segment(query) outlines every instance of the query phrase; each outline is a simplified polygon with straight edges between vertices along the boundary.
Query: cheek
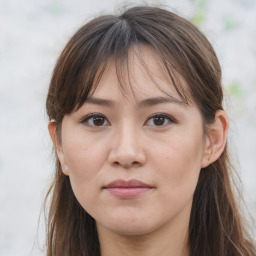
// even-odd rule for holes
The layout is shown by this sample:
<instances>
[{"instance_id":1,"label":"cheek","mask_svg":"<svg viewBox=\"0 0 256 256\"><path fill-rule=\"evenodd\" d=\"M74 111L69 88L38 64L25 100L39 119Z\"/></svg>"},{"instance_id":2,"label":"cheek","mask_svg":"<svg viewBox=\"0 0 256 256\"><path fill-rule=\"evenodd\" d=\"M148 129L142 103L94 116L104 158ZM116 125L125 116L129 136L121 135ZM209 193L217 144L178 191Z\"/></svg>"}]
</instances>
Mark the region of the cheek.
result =
<instances>
[{"instance_id":1,"label":"cheek","mask_svg":"<svg viewBox=\"0 0 256 256\"><path fill-rule=\"evenodd\" d=\"M182 204L182 199L186 200L190 199L193 195L195 188L197 184L198 178L201 168L202 140L198 139L196 140L197 136L193 137L189 137L183 136L180 137L176 136L175 140L159 145L158 151L158 155L154 158L155 160L154 165L159 167L159 172L158 176L161 184L164 184L164 193L172 198L172 201L180 201Z\"/></svg>"},{"instance_id":2,"label":"cheek","mask_svg":"<svg viewBox=\"0 0 256 256\"><path fill-rule=\"evenodd\" d=\"M65 161L69 168L71 173L75 173L78 177L85 175L90 175L91 173L95 173L95 170L99 169L100 164L105 161L106 155L106 147L104 147L104 141L100 142L93 138L93 136L89 136L78 130L77 132L73 132L71 136L66 136L63 141L63 150Z\"/></svg>"},{"instance_id":3,"label":"cheek","mask_svg":"<svg viewBox=\"0 0 256 256\"><path fill-rule=\"evenodd\" d=\"M94 192L97 190L96 185L97 183L100 187L101 181L101 175L100 175L106 160L106 150L101 144L97 143L91 143L90 138L83 139L80 135L78 139L76 136L71 136L73 137L63 142L63 149L65 161L69 169L68 173L71 181L72 188L79 202L83 205L88 202L94 198Z\"/></svg>"}]
</instances>

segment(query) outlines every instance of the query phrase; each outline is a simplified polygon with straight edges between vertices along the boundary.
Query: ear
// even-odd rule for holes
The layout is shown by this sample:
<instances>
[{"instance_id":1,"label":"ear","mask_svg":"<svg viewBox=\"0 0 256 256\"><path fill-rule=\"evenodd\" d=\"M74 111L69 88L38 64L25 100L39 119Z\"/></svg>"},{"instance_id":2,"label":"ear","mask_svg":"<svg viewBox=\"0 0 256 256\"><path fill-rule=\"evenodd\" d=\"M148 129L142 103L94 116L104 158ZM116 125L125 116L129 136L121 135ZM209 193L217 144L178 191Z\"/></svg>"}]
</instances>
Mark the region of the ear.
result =
<instances>
[{"instance_id":1,"label":"ear","mask_svg":"<svg viewBox=\"0 0 256 256\"><path fill-rule=\"evenodd\" d=\"M55 148L55 151L61 164L63 173L68 176L68 168L65 162L65 159L64 154L62 148L57 139L56 128L56 122L53 120L51 120L48 125L48 129L50 136Z\"/></svg>"},{"instance_id":2,"label":"ear","mask_svg":"<svg viewBox=\"0 0 256 256\"><path fill-rule=\"evenodd\" d=\"M222 153L225 147L227 139L228 124L228 119L226 113L222 110L217 110L215 114L215 118L214 122L207 127L207 132L204 151L203 158L202 156L201 168L205 168L206 167L218 159Z\"/></svg>"}]
</instances>

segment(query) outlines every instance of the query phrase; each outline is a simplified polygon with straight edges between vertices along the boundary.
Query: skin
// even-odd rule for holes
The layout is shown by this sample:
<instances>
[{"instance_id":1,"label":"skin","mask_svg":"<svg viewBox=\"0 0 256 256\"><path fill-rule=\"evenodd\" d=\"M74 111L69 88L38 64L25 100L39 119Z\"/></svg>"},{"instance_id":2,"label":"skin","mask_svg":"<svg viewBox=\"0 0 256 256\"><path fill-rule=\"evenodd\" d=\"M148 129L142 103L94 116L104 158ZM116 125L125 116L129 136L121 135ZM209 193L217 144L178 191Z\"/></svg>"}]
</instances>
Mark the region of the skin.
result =
<instances>
[{"instance_id":1,"label":"skin","mask_svg":"<svg viewBox=\"0 0 256 256\"><path fill-rule=\"evenodd\" d=\"M207 128L207 134L203 134L203 121L199 110L194 103L188 105L184 104L157 62L151 49L143 46L142 55L153 75L153 82L137 57L133 54L130 72L132 91L129 86L124 95L120 90L114 64L110 62L105 71L100 83L88 102L75 112L65 116L62 124L61 139L61 145L56 142L55 123L49 123L49 130L65 175L69 176L74 193L81 205L96 221L101 248L101 256L124 255L141 255L153 256L157 255L180 256L188 256L188 227L193 195L201 168L205 167L216 160L222 152L225 146L228 123L225 112L217 110L215 122ZM150 189L138 197L126 199L116 197L103 187L116 179L129 180L134 178L150 185ZM93 113L103 115L98 119L84 118ZM168 92L169 97L163 92Z\"/></svg>"}]
</instances>

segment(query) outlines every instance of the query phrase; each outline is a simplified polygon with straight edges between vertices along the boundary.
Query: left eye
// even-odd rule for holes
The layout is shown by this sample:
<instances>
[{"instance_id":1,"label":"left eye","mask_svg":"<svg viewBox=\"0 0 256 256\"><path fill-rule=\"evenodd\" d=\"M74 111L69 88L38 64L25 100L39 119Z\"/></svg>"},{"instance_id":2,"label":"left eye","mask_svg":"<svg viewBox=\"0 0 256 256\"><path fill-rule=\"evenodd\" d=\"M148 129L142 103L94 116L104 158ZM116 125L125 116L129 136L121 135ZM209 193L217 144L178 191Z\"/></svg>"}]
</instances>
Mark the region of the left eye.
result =
<instances>
[{"instance_id":1,"label":"left eye","mask_svg":"<svg viewBox=\"0 0 256 256\"><path fill-rule=\"evenodd\" d=\"M163 114L159 114L152 116L147 120L146 125L151 126L164 126L168 124L168 123L172 123L174 122L173 118L170 117L170 116Z\"/></svg>"}]
</instances>

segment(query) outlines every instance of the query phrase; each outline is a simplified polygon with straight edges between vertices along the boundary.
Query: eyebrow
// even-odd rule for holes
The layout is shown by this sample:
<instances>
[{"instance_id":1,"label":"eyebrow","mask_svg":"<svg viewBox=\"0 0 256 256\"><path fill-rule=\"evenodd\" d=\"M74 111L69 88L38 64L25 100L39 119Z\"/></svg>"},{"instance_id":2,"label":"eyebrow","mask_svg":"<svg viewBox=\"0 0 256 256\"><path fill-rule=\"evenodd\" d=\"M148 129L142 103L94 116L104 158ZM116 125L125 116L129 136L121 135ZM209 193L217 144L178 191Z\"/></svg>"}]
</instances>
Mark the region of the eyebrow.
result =
<instances>
[{"instance_id":1,"label":"eyebrow","mask_svg":"<svg viewBox=\"0 0 256 256\"><path fill-rule=\"evenodd\" d=\"M103 106L110 107L114 106L114 102L110 100L98 98L90 96L90 97L87 98L85 102L86 103L87 103Z\"/></svg>"},{"instance_id":2,"label":"eyebrow","mask_svg":"<svg viewBox=\"0 0 256 256\"><path fill-rule=\"evenodd\" d=\"M171 103L178 104L187 108L188 104L174 97L168 96L170 97L154 97L145 99L139 102L138 101L138 106L141 107L149 107L160 104L167 103ZM103 106L109 107L113 107L115 104L113 101L106 99L99 98L90 96L86 99L85 103L88 103Z\"/></svg>"},{"instance_id":3,"label":"eyebrow","mask_svg":"<svg viewBox=\"0 0 256 256\"><path fill-rule=\"evenodd\" d=\"M153 106L159 104L167 103L171 103L178 104L182 106L186 106L188 105L184 102L174 97L168 96L170 97L154 97L143 100L141 102L140 101L138 105L142 107L148 107Z\"/></svg>"}]
</instances>

